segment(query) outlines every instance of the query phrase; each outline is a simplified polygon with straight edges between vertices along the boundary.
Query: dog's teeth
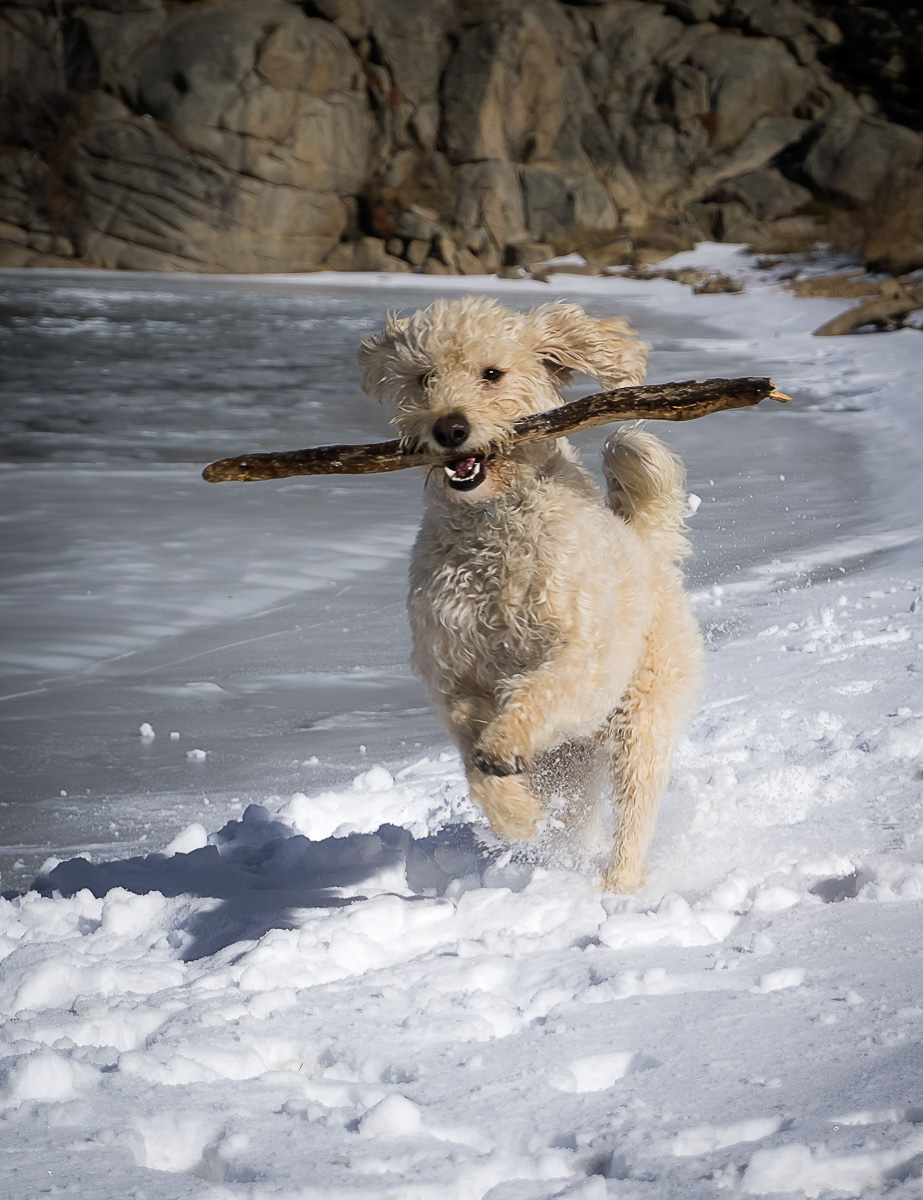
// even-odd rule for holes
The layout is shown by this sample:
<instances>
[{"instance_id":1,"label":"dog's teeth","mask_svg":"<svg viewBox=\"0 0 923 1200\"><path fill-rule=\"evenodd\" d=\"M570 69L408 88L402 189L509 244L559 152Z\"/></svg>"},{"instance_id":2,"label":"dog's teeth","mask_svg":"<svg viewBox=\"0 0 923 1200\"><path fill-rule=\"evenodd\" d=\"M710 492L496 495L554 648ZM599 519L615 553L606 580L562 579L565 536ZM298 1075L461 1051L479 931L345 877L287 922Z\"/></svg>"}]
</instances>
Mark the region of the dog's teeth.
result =
<instances>
[{"instance_id":1,"label":"dog's teeth","mask_svg":"<svg viewBox=\"0 0 923 1200\"><path fill-rule=\"evenodd\" d=\"M469 459L467 460L459 460L454 464L444 464L444 470L450 479L467 482L478 477L482 472L482 463L480 459Z\"/></svg>"}]
</instances>

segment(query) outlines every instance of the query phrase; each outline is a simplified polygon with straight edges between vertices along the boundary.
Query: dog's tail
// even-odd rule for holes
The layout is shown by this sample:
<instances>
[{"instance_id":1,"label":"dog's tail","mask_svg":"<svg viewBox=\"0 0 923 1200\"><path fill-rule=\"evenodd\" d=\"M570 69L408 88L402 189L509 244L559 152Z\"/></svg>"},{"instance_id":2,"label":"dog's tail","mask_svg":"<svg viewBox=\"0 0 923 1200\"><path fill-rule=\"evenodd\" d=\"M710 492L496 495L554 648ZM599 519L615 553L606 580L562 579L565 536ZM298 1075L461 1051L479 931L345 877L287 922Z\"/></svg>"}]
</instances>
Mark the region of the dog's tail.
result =
<instances>
[{"instance_id":1,"label":"dog's tail","mask_svg":"<svg viewBox=\"0 0 923 1200\"><path fill-rule=\"evenodd\" d=\"M606 439L603 452L603 469L608 487L608 502L613 512L627 522L668 561L677 561L689 554L690 549L686 535L685 517L689 512L685 488L685 472L681 461L656 437L644 429L642 422L622 425Z\"/></svg>"}]
</instances>

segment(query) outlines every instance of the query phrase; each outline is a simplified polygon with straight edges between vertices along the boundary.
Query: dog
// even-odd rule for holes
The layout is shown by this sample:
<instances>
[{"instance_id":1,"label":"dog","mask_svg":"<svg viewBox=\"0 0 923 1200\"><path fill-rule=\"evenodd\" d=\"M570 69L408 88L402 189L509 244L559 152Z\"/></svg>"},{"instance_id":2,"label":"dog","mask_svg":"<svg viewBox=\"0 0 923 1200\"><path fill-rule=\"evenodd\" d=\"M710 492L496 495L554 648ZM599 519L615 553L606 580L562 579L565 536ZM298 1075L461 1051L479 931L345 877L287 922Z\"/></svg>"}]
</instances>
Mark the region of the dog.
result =
<instances>
[{"instance_id":1,"label":"dog","mask_svg":"<svg viewBox=\"0 0 923 1200\"><path fill-rule=\"evenodd\" d=\"M621 318L594 318L577 305L558 302L520 313L485 297L436 301L407 318L389 314L384 330L361 343L364 392L390 404L401 436L444 457L444 464L429 470L425 513L412 556L408 608L413 637L413 663L461 754L472 798L501 838L531 839L555 803L563 804L562 823L572 840L591 822L591 797L607 793L612 814L602 865L604 888L617 893L635 890L646 878L644 860L678 736L692 714L701 675L702 640L686 599L679 562L686 554L684 468L662 442L638 425L623 425L606 440L603 455L607 497L565 438L509 444L511 428L519 418L561 405L560 388L582 371L606 389L642 382L649 348Z\"/></svg>"}]
</instances>

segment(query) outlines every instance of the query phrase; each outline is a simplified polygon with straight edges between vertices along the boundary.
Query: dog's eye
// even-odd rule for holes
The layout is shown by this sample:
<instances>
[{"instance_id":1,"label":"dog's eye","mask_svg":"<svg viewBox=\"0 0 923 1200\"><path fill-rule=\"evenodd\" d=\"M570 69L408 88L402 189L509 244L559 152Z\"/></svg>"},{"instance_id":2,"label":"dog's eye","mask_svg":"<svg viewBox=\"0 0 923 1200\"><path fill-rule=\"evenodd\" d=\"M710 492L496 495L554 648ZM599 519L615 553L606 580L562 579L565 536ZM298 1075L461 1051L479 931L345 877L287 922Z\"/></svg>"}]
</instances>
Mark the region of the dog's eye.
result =
<instances>
[{"instance_id":1,"label":"dog's eye","mask_svg":"<svg viewBox=\"0 0 923 1200\"><path fill-rule=\"evenodd\" d=\"M501 379L504 375L506 371L493 367L487 367L482 372L482 379L489 382L495 382Z\"/></svg>"},{"instance_id":2,"label":"dog's eye","mask_svg":"<svg viewBox=\"0 0 923 1200\"><path fill-rule=\"evenodd\" d=\"M419 374L417 378L420 387L424 389L431 383L435 375L434 370L430 369Z\"/></svg>"}]
</instances>

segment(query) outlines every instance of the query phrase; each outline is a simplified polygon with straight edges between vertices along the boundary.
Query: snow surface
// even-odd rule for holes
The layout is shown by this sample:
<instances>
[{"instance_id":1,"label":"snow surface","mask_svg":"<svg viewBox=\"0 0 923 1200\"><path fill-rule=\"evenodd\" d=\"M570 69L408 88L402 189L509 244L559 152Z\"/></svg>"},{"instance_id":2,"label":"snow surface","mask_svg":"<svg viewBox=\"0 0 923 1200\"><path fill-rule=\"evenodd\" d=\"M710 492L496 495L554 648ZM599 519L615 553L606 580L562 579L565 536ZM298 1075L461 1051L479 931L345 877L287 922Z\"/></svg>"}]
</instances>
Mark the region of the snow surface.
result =
<instances>
[{"instance_id":1,"label":"snow surface","mask_svg":"<svg viewBox=\"0 0 923 1200\"><path fill-rule=\"evenodd\" d=\"M923 910L923 580L920 517L923 432L918 385L923 348L918 331L813 340L809 334L843 302L796 298L729 247L702 247L671 262L718 266L746 277L744 294L694 297L681 284L555 276L551 285L490 281L486 286L523 307L566 293L599 312L625 312L654 346L652 380L768 373L795 401L664 429L688 463L696 553L688 578L710 653L708 692L679 755L654 844L649 882L633 897L604 896L557 855L552 835L535 848L500 844L467 801L460 766L408 671L402 582L419 507L419 480L407 477L210 487L197 481L198 466L225 453L381 436L383 417L358 397L355 336L379 324L384 310L472 288L472 280L346 276L248 280L4 272L0 332L5 377L2 541L3 885L11 889L0 905L0 1191L3 1195L308 1200L507 1200L761 1196L923 1196L923 1074L920 917ZM597 431L579 439L595 459Z\"/></svg>"}]
</instances>

